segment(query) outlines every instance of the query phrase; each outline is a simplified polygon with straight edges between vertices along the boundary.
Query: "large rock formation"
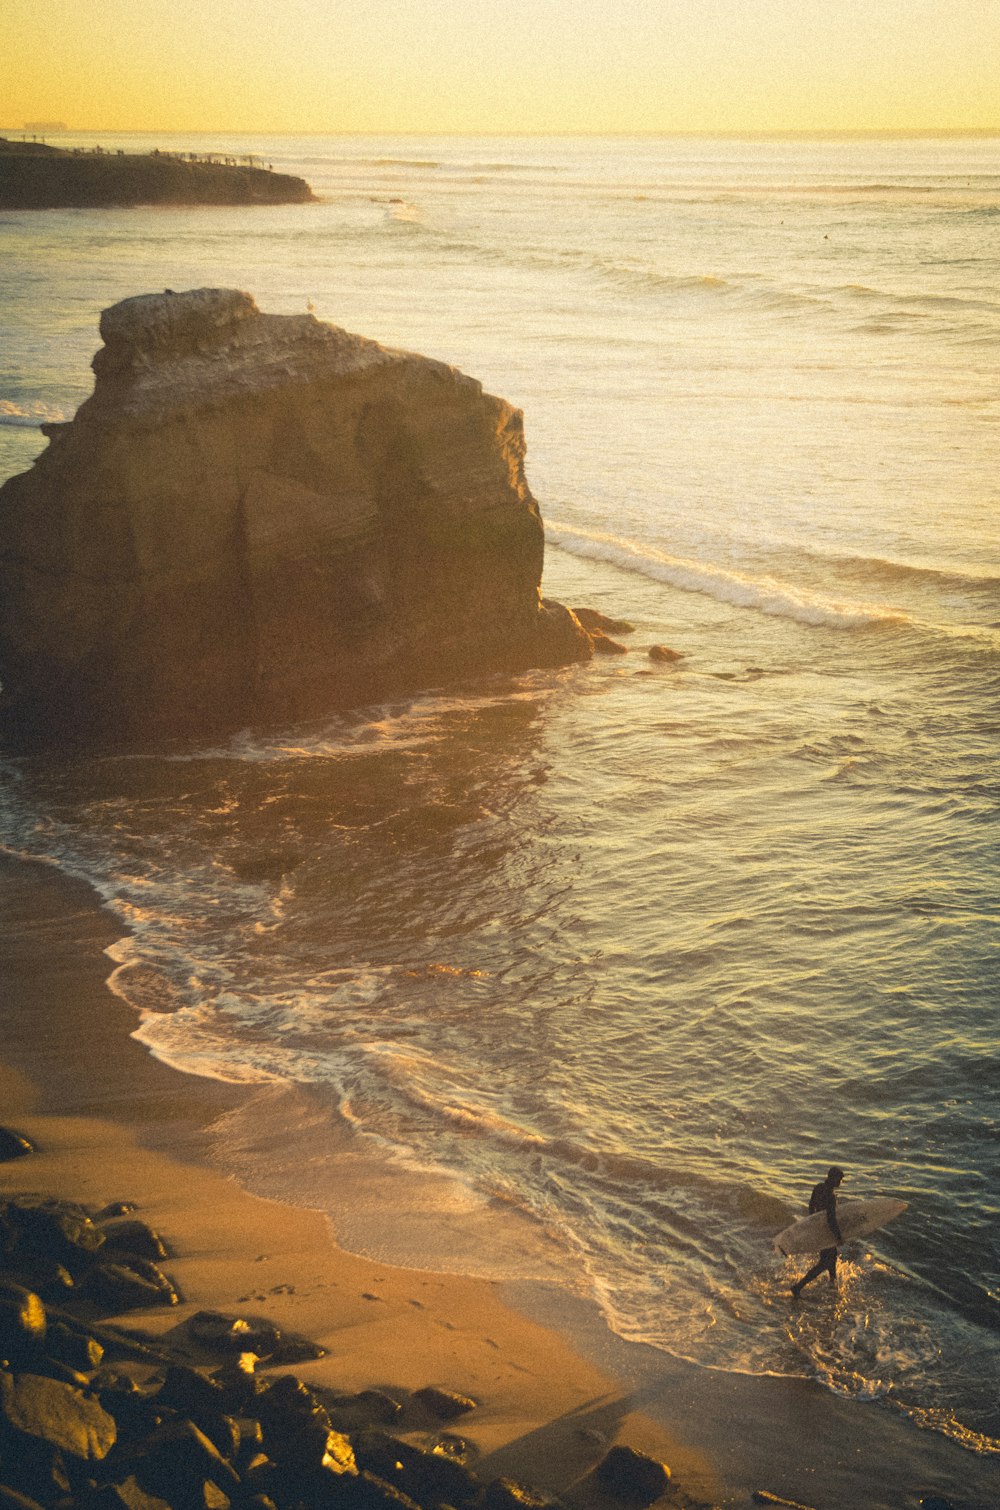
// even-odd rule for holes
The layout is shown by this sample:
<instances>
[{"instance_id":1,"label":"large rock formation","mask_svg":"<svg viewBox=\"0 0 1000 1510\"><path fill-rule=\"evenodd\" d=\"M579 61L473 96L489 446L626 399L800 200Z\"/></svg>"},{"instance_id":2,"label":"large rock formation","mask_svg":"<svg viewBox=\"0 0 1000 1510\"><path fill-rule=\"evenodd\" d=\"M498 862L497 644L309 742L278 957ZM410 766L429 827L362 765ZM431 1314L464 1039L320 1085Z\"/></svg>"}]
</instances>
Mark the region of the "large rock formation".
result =
<instances>
[{"instance_id":1,"label":"large rock formation","mask_svg":"<svg viewBox=\"0 0 1000 1510\"><path fill-rule=\"evenodd\" d=\"M8 210L149 205L240 205L300 203L315 199L310 186L302 178L231 159L221 161L169 153L127 154L121 151L65 149L34 142L19 142L0 138L0 209Z\"/></svg>"},{"instance_id":2,"label":"large rock formation","mask_svg":"<svg viewBox=\"0 0 1000 1510\"><path fill-rule=\"evenodd\" d=\"M206 289L128 299L103 313L94 392L70 424L45 427L51 444L31 469L0 488L0 671L8 725L58 738L131 739L289 721L475 673L587 659L591 641L570 611L539 599L544 531L525 478L522 416L507 403L483 393L480 383L441 363L387 348L306 316L264 315L244 292Z\"/></svg>"}]
</instances>

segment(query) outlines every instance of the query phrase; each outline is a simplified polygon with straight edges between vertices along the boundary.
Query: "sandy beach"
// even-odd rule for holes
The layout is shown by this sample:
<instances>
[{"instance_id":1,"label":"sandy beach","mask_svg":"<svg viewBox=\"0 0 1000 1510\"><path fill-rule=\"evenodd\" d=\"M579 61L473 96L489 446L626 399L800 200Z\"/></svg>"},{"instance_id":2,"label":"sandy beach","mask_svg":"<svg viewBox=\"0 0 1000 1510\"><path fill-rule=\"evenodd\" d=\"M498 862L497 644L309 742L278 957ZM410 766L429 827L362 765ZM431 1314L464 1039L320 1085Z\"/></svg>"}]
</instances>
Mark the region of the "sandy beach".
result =
<instances>
[{"instance_id":1,"label":"sandy beach","mask_svg":"<svg viewBox=\"0 0 1000 1510\"><path fill-rule=\"evenodd\" d=\"M196 1309L242 1310L319 1341L329 1356L294 1369L303 1380L347 1392L374 1386L399 1395L429 1384L473 1396L480 1406L460 1424L482 1477L512 1476L585 1506L602 1498L587 1475L611 1442L623 1442L667 1461L679 1483L671 1504L707 1503L716 1489L708 1464L634 1407L629 1394L577 1354L553 1331L506 1305L496 1284L375 1264L338 1249L325 1216L252 1196L199 1161L205 1125L247 1096L244 1089L184 1077L161 1065L127 1037L129 1013L105 986L108 964L101 951L117 936L84 887L38 867L13 865L2 869L7 944L2 969L5 1033L0 1089L3 1118L38 1145L34 1156L0 1167L0 1191L5 1196L31 1190L99 1206L113 1200L132 1199L177 1255L165 1266L186 1299L180 1307L125 1317L153 1337L173 1334Z\"/></svg>"},{"instance_id":2,"label":"sandy beach","mask_svg":"<svg viewBox=\"0 0 1000 1510\"><path fill-rule=\"evenodd\" d=\"M242 1310L319 1341L329 1356L294 1369L304 1381L350 1392L372 1386L400 1394L429 1384L471 1395L480 1403L460 1424L481 1477L510 1476L578 1506L609 1505L590 1472L611 1443L622 1442L668 1462L674 1478L664 1504L748 1505L759 1488L817 1508L918 1506L935 1494L959 1510L995 1504L996 1466L885 1411L828 1395L805 1382L711 1373L615 1339L591 1308L547 1285L510 1285L388 1266L341 1251L324 1215L253 1196L206 1164L207 1127L251 1095L249 1089L180 1075L152 1058L127 1036L133 1016L108 989L106 949L117 937L114 921L98 907L88 888L44 867L6 861L0 869L6 943L0 975L4 1011L3 1120L38 1143L35 1156L0 1167L0 1194L38 1191L99 1206L111 1200L136 1199L143 1218L163 1234L175 1255L165 1267L183 1292L182 1307L138 1314L142 1331L168 1339L196 1309Z\"/></svg>"}]
</instances>

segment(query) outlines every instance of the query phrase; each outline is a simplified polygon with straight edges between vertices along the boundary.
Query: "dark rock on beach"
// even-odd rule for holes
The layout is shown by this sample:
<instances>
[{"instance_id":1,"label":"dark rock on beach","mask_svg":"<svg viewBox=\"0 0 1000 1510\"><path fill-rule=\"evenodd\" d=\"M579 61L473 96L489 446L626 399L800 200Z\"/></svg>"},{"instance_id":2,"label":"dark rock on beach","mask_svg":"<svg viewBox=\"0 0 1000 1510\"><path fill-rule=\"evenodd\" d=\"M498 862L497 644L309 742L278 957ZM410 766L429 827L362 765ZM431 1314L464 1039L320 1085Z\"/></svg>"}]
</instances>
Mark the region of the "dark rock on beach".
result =
<instances>
[{"instance_id":1,"label":"dark rock on beach","mask_svg":"<svg viewBox=\"0 0 1000 1510\"><path fill-rule=\"evenodd\" d=\"M359 1468L367 1470L422 1503L446 1503L458 1508L470 1504L481 1490L481 1484L472 1472L458 1461L378 1431L372 1430L360 1433L353 1439L356 1459Z\"/></svg>"},{"instance_id":2,"label":"dark rock on beach","mask_svg":"<svg viewBox=\"0 0 1000 1510\"><path fill-rule=\"evenodd\" d=\"M444 363L384 347L305 315L262 315L249 295L224 288L129 298L102 314L95 390L70 424L50 429L50 444L31 469L0 487L0 662L5 728L25 739L119 742L291 721L468 676L590 659L592 640L571 611L540 597L544 529L524 474L525 436L520 412Z\"/></svg>"},{"instance_id":3,"label":"dark rock on beach","mask_svg":"<svg viewBox=\"0 0 1000 1510\"><path fill-rule=\"evenodd\" d=\"M248 1318L242 1315L199 1310L187 1323L189 1334L198 1342L221 1353L238 1354L251 1353L272 1363L291 1364L324 1357L324 1349L310 1340L293 1333L284 1332L266 1318Z\"/></svg>"},{"instance_id":4,"label":"dark rock on beach","mask_svg":"<svg viewBox=\"0 0 1000 1510\"><path fill-rule=\"evenodd\" d=\"M414 1397L430 1414L441 1420L452 1420L475 1409L477 1402L469 1396L429 1386L416 1391Z\"/></svg>"},{"instance_id":5,"label":"dark rock on beach","mask_svg":"<svg viewBox=\"0 0 1000 1510\"><path fill-rule=\"evenodd\" d=\"M309 202L315 197L304 179L244 162L210 160L192 155L157 152L144 154L61 148L35 142L21 142L0 138L0 210L137 206L157 204L192 205L259 205Z\"/></svg>"},{"instance_id":6,"label":"dark rock on beach","mask_svg":"<svg viewBox=\"0 0 1000 1510\"><path fill-rule=\"evenodd\" d=\"M5 1249L16 1265L20 1261L62 1266L74 1277L89 1268L105 1239L83 1207L41 1197L23 1197L16 1202L8 1202L0 1206L0 1231L5 1232Z\"/></svg>"},{"instance_id":7,"label":"dark rock on beach","mask_svg":"<svg viewBox=\"0 0 1000 1510\"><path fill-rule=\"evenodd\" d=\"M145 1223L130 1216L125 1215L104 1219L98 1218L99 1229L104 1235L104 1252L129 1254L155 1262L169 1257L166 1246L160 1236Z\"/></svg>"},{"instance_id":8,"label":"dark rock on beach","mask_svg":"<svg viewBox=\"0 0 1000 1510\"><path fill-rule=\"evenodd\" d=\"M181 1297L171 1281L156 1265L139 1257L120 1262L101 1262L91 1267L81 1282L81 1294L106 1310L115 1313L161 1305L177 1305Z\"/></svg>"},{"instance_id":9,"label":"dark rock on beach","mask_svg":"<svg viewBox=\"0 0 1000 1510\"><path fill-rule=\"evenodd\" d=\"M124 1267L140 1278L156 1267L134 1252L111 1264L99 1232L110 1227L142 1248L152 1231L129 1213L93 1221L85 1206L23 1196L3 1205L5 1244L0 1253L0 1510L449 1510L546 1510L557 1501L508 1477L484 1481L465 1463L469 1445L458 1437L426 1431L427 1416L449 1420L476 1408L472 1398L432 1386L414 1390L406 1405L379 1388L341 1395L329 1387L315 1390L291 1373L256 1377L257 1353L244 1345L250 1339L279 1357L285 1335L264 1319L204 1310L153 1346L92 1318L95 1307L116 1308L123 1298L107 1280L108 1271ZM665 1466L628 1449L613 1447L597 1471L603 1490L636 1503L649 1503L670 1480ZM49 1240L60 1250L73 1248L82 1280L71 1297L87 1314L46 1306L34 1286L34 1267L47 1272ZM390 1434L371 1422L402 1424L408 1435ZM222 1365L191 1362L205 1354L224 1357ZM316 1357L324 1350L294 1337Z\"/></svg>"},{"instance_id":10,"label":"dark rock on beach","mask_svg":"<svg viewBox=\"0 0 1000 1510\"><path fill-rule=\"evenodd\" d=\"M16 1283L6 1281L0 1284L0 1357L8 1359L32 1357L44 1343L47 1329L47 1319L43 1303L36 1293Z\"/></svg>"},{"instance_id":11,"label":"dark rock on beach","mask_svg":"<svg viewBox=\"0 0 1000 1510\"><path fill-rule=\"evenodd\" d=\"M501 1477L494 1480L486 1487L482 1499L482 1510L551 1510L556 1502L550 1497L507 1477Z\"/></svg>"},{"instance_id":12,"label":"dark rock on beach","mask_svg":"<svg viewBox=\"0 0 1000 1510\"><path fill-rule=\"evenodd\" d=\"M104 1458L116 1441L117 1431L114 1419L92 1398L64 1383L32 1373L13 1374L0 1370L0 1422L9 1442L19 1444L24 1437L40 1442L81 1459L95 1460Z\"/></svg>"},{"instance_id":13,"label":"dark rock on beach","mask_svg":"<svg viewBox=\"0 0 1000 1510\"><path fill-rule=\"evenodd\" d=\"M661 644L654 644L648 648L648 657L655 662L662 663L673 663L685 658L683 653Z\"/></svg>"},{"instance_id":14,"label":"dark rock on beach","mask_svg":"<svg viewBox=\"0 0 1000 1510\"><path fill-rule=\"evenodd\" d=\"M0 1127L0 1163L26 1156L34 1151L34 1146L28 1139L6 1127Z\"/></svg>"},{"instance_id":15,"label":"dark rock on beach","mask_svg":"<svg viewBox=\"0 0 1000 1510\"><path fill-rule=\"evenodd\" d=\"M330 1390L323 1389L316 1392L325 1406L335 1428L349 1433L361 1430L369 1426L390 1425L398 1420L403 1413L403 1404L382 1390L371 1389L348 1395L342 1395Z\"/></svg>"},{"instance_id":16,"label":"dark rock on beach","mask_svg":"<svg viewBox=\"0 0 1000 1510\"><path fill-rule=\"evenodd\" d=\"M649 1504L666 1491L671 1477L669 1468L661 1462L628 1446L619 1444L611 1447L596 1469L597 1478L606 1490L624 1500L643 1505Z\"/></svg>"}]
</instances>

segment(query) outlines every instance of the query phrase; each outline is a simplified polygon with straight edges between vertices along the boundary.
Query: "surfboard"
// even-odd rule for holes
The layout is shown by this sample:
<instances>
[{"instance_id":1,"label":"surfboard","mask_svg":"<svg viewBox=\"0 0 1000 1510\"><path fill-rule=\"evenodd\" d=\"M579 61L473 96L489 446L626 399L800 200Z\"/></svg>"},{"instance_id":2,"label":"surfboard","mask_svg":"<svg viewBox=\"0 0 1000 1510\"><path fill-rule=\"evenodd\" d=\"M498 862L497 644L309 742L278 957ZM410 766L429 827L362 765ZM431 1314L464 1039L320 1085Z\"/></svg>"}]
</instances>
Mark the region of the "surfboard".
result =
<instances>
[{"instance_id":1,"label":"surfboard","mask_svg":"<svg viewBox=\"0 0 1000 1510\"><path fill-rule=\"evenodd\" d=\"M865 1236L889 1223L907 1209L908 1202L888 1197L880 1197L871 1199L839 1202L837 1209L837 1220L845 1241ZM838 1246L829 1225L826 1212L821 1211L795 1222L777 1235L774 1240L774 1249L784 1255L817 1252L825 1248Z\"/></svg>"}]
</instances>

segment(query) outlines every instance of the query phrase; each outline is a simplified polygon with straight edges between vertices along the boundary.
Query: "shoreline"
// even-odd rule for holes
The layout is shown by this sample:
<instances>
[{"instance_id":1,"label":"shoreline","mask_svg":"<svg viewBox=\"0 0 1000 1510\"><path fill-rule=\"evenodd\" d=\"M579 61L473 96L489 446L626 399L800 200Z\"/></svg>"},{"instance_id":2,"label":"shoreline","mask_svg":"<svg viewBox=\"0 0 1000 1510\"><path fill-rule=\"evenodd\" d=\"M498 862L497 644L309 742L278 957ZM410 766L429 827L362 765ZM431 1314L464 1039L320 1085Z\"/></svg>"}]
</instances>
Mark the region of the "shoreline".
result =
<instances>
[{"instance_id":1,"label":"shoreline","mask_svg":"<svg viewBox=\"0 0 1000 1510\"><path fill-rule=\"evenodd\" d=\"M0 1082L5 1121L38 1140L44 1152L0 1169L0 1192L44 1186L48 1193L90 1201L135 1199L180 1255L167 1266L190 1299L182 1311L140 1317L143 1330L170 1330L187 1311L241 1304L329 1347L329 1358L296 1368L303 1380L348 1389L439 1386L480 1397L481 1409L461 1422L483 1476L507 1474L583 1506L596 1502L584 1478L613 1441L623 1442L667 1461L675 1476L667 1504L746 1505L757 1488L818 1508L919 1506L922 1496L941 1495L958 1510L985 1510L995 1496L996 1466L880 1407L839 1397L806 1380L717 1373L613 1336L592 1304L547 1281L504 1282L395 1266L341 1250L324 1214L254 1195L209 1165L209 1126L252 1100L258 1089L185 1075L159 1062L131 1038L135 1014L106 986L110 970L102 951L123 934L85 883L28 860L1 859L0 891L7 909L8 945L0 972L6 1026Z\"/></svg>"},{"instance_id":2,"label":"shoreline","mask_svg":"<svg viewBox=\"0 0 1000 1510\"><path fill-rule=\"evenodd\" d=\"M130 1010L108 990L101 951L120 936L81 883L39 864L1 860L0 893L8 904L20 893L0 976L7 1021L0 1075L3 1121L36 1142L39 1152L0 1167L0 1197L32 1190L96 1205L135 1199L142 1219L161 1232L176 1255L163 1265L186 1299L178 1309L128 1314L126 1324L151 1336L167 1336L195 1310L243 1308L324 1345L329 1356L293 1369L304 1382L351 1392L373 1387L405 1393L429 1385L471 1395L481 1403L459 1426L474 1453L469 1465L484 1479L507 1475L585 1507L604 1500L583 1480L616 1440L667 1461L676 1476L669 1503L693 1507L715 1499L711 1470L636 1409L628 1394L579 1356L549 1327L510 1308L497 1282L403 1268L352 1255L339 1247L323 1213L255 1196L205 1162L205 1130L215 1117L249 1099L247 1088L180 1075L123 1035ZM92 1031L82 1036L78 1013L93 1012ZM62 1021L41 1022L46 1009L61 1010Z\"/></svg>"}]
</instances>

